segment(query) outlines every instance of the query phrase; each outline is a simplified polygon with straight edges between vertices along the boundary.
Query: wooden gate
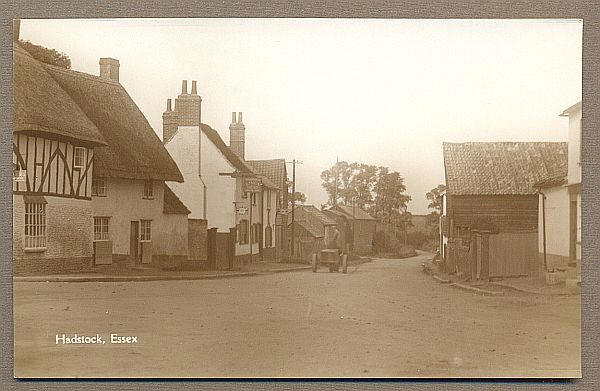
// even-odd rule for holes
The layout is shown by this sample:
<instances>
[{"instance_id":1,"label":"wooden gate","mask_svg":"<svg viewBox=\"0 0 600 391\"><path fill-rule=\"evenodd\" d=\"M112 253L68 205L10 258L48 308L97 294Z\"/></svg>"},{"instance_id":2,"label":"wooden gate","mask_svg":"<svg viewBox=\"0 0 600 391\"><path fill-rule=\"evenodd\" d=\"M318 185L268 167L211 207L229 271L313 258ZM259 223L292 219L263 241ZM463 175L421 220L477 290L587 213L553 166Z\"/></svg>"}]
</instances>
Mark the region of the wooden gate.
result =
<instances>
[{"instance_id":1,"label":"wooden gate","mask_svg":"<svg viewBox=\"0 0 600 391\"><path fill-rule=\"evenodd\" d=\"M530 275L531 265L535 265L538 256L537 241L537 232L522 232L520 233L501 233L489 235L488 250L489 277L506 277L525 276Z\"/></svg>"}]
</instances>

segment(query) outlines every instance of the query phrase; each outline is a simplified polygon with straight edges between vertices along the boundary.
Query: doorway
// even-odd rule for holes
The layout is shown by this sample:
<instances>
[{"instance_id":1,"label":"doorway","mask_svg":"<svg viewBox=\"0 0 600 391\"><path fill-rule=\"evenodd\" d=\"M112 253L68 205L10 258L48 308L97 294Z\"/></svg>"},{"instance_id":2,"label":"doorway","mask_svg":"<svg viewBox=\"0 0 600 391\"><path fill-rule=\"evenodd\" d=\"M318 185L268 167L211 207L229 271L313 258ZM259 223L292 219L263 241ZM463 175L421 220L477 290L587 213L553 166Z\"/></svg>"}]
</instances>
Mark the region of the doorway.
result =
<instances>
[{"instance_id":1,"label":"doorway","mask_svg":"<svg viewBox=\"0 0 600 391\"><path fill-rule=\"evenodd\" d=\"M131 221L130 236L130 258L135 264L140 260L139 253L139 221Z\"/></svg>"}]
</instances>

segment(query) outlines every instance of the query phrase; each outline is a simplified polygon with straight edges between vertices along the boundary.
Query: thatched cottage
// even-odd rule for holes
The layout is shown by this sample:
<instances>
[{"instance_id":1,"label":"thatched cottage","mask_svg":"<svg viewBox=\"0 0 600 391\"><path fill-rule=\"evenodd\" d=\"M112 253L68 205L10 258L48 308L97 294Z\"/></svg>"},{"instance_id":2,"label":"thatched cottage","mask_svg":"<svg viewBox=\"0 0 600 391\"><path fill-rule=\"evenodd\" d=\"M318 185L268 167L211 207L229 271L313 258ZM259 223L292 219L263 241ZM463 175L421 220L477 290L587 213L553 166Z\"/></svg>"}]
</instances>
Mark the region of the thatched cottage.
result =
<instances>
[{"instance_id":1,"label":"thatched cottage","mask_svg":"<svg viewBox=\"0 0 600 391\"><path fill-rule=\"evenodd\" d=\"M183 171L184 182L170 184L175 194L189 207L191 212L189 216L191 220L206 220L208 229L215 229L218 236L231 236L230 241L233 245L232 258L224 267L231 268L259 257L270 259L275 248L274 231L279 187L268 178L255 172L244 160L245 129L241 113L233 113L230 129L230 146L226 145L217 131L205 124L201 123L201 98L197 93L196 81L192 81L191 89L188 93L187 80L182 81L182 92L175 100L175 108L171 104L171 99L167 99L167 109L163 114L163 144ZM220 251L212 246L208 246L216 251Z\"/></svg>"},{"instance_id":2,"label":"thatched cottage","mask_svg":"<svg viewBox=\"0 0 600 391\"><path fill-rule=\"evenodd\" d=\"M14 274L50 274L89 270L92 265L93 246L92 206L91 197L96 148L106 145L105 139L99 130L74 101L47 72L46 68L15 43L14 49L13 76L14 115L13 126L13 268Z\"/></svg>"},{"instance_id":3,"label":"thatched cottage","mask_svg":"<svg viewBox=\"0 0 600 391\"><path fill-rule=\"evenodd\" d=\"M182 182L183 177L177 166L140 110L119 81L119 61L111 58L101 58L100 63L100 77L44 64L46 71L77 105L96 127L108 145L95 151L95 165L90 186L92 200L93 220L89 223L93 227L95 264L103 264L121 260L131 263L150 264L161 267L176 266L188 258L188 228L187 215L189 211L165 185L166 181Z\"/></svg>"}]
</instances>

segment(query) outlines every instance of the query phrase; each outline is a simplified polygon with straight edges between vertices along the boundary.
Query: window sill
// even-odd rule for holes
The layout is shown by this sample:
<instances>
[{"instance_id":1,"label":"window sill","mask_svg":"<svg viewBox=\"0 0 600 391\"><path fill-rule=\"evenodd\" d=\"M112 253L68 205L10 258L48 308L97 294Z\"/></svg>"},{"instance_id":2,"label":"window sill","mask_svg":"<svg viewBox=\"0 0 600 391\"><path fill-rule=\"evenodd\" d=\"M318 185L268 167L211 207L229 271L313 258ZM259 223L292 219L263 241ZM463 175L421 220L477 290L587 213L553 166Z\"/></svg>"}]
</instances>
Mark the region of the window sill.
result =
<instances>
[{"instance_id":1,"label":"window sill","mask_svg":"<svg viewBox=\"0 0 600 391\"><path fill-rule=\"evenodd\" d=\"M140 240L140 243L148 243L152 242L152 240Z\"/></svg>"},{"instance_id":2,"label":"window sill","mask_svg":"<svg viewBox=\"0 0 600 391\"><path fill-rule=\"evenodd\" d=\"M154 200L154 197L142 197L142 199L147 200Z\"/></svg>"},{"instance_id":3,"label":"window sill","mask_svg":"<svg viewBox=\"0 0 600 391\"><path fill-rule=\"evenodd\" d=\"M26 253L38 253L45 252L47 249L47 247L39 247L35 248L25 248L24 251Z\"/></svg>"},{"instance_id":4,"label":"window sill","mask_svg":"<svg viewBox=\"0 0 600 391\"><path fill-rule=\"evenodd\" d=\"M107 197L107 195L105 194L101 194L103 195L99 194L92 194L92 197Z\"/></svg>"},{"instance_id":5,"label":"window sill","mask_svg":"<svg viewBox=\"0 0 600 391\"><path fill-rule=\"evenodd\" d=\"M109 239L100 239L96 240L93 240L93 242L107 242L111 240Z\"/></svg>"}]
</instances>

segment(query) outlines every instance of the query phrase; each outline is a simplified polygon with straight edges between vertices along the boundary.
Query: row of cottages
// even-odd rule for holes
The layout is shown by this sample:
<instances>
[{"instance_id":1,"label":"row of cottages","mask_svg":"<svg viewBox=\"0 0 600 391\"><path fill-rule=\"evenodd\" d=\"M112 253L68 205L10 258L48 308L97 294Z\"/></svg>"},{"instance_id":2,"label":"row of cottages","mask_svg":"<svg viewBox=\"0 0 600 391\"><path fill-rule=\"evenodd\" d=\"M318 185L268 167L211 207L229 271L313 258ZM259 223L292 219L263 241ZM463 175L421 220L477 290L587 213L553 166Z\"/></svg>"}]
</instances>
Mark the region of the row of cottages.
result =
<instances>
[{"instance_id":1,"label":"row of cottages","mask_svg":"<svg viewBox=\"0 0 600 391\"><path fill-rule=\"evenodd\" d=\"M119 61L107 58L100 59L100 77L39 63L15 43L14 55L13 199L14 273L56 273L89 270L95 265L106 264L121 260L129 264L150 264L162 267L177 265L188 257L188 210L167 186L166 181L183 181L183 176L140 110L119 82Z\"/></svg>"},{"instance_id":2,"label":"row of cottages","mask_svg":"<svg viewBox=\"0 0 600 391\"><path fill-rule=\"evenodd\" d=\"M190 93L184 79L181 94L176 98L174 108L171 99L167 99L167 109L163 114L163 143L182 170L184 182L170 184L174 192L191 211L189 217L191 222L202 221L219 236L230 235L233 243L233 261L217 268L235 268L254 259L271 260L277 259L278 249L277 241L281 236L276 217L287 201L287 178L284 160L249 162L245 160L245 127L241 114L233 113L230 128L230 146L226 145L218 132L201 121L201 98L198 94L196 81L192 81ZM204 253L191 253L190 258L195 261L204 261L211 256L211 249ZM191 241L200 241L204 239L190 236Z\"/></svg>"},{"instance_id":3,"label":"row of cottages","mask_svg":"<svg viewBox=\"0 0 600 391\"><path fill-rule=\"evenodd\" d=\"M313 253L317 253L326 248L327 243L331 240L334 230L338 225L336 221L330 217L324 212L312 205L298 205L294 207L294 221L288 220L288 229L290 233L294 238L294 248L292 254L294 259L300 259L306 262L310 262Z\"/></svg>"},{"instance_id":4,"label":"row of cottages","mask_svg":"<svg viewBox=\"0 0 600 391\"><path fill-rule=\"evenodd\" d=\"M545 178L535 185L539 190L539 213L538 224L539 228L538 240L539 256L544 262L546 270L554 270L573 271L573 277L580 275L581 261L581 142L582 132L581 128L582 112L581 101L563 111L561 116L568 117L569 122L568 131L568 149L567 170L558 175ZM571 277L565 274L565 278Z\"/></svg>"},{"instance_id":5,"label":"row of cottages","mask_svg":"<svg viewBox=\"0 0 600 391\"><path fill-rule=\"evenodd\" d=\"M443 153L445 169L446 191L443 195L443 211L440 221L440 246L442 260L449 272L458 272L477 279L538 274L542 269L538 256L537 240L538 236L538 191L534 185L541 180L567 174L567 143L559 142L469 142L465 143L443 143Z\"/></svg>"}]
</instances>

